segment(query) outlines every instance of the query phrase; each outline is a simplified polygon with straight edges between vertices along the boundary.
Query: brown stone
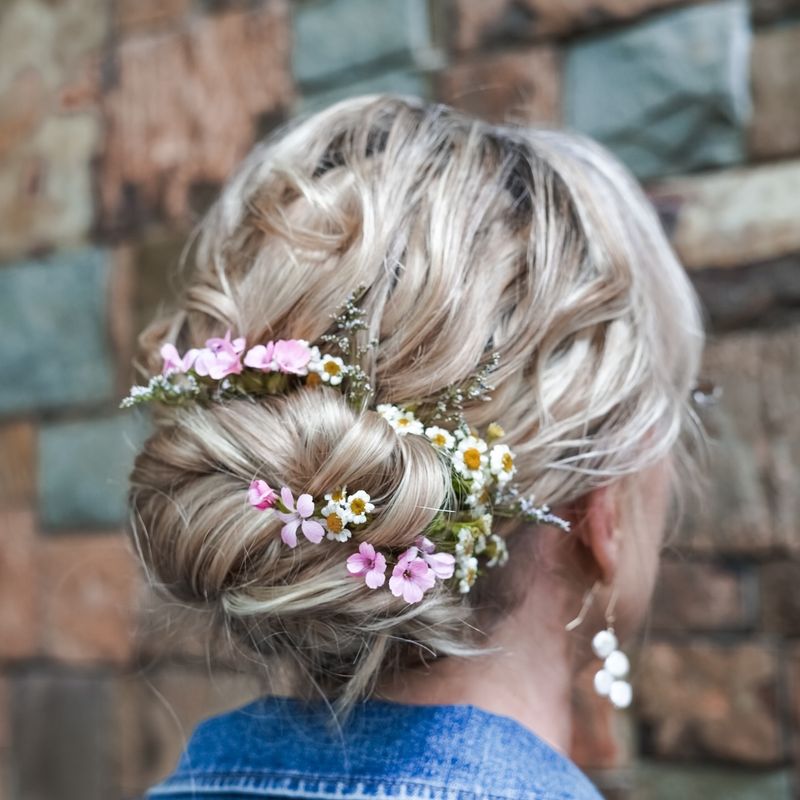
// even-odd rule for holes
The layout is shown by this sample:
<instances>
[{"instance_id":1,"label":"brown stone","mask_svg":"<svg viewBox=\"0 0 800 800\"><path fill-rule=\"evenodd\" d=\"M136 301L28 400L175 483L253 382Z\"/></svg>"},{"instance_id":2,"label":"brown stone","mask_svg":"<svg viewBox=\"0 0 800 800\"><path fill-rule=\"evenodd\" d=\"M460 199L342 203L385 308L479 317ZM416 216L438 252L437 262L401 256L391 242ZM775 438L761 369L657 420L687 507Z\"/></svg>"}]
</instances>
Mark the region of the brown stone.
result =
<instances>
[{"instance_id":1,"label":"brown stone","mask_svg":"<svg viewBox=\"0 0 800 800\"><path fill-rule=\"evenodd\" d=\"M507 42L529 41L549 36L559 36L590 28L632 20L648 12L687 4L685 0L571 0L567 2L553 2L547 0L454 0L451 45L458 51L474 50Z\"/></svg>"},{"instance_id":2,"label":"brown stone","mask_svg":"<svg viewBox=\"0 0 800 800\"><path fill-rule=\"evenodd\" d=\"M439 77L438 91L443 101L469 113L495 122L512 120L520 122L557 123L561 117L560 95L561 83L559 55L553 47L541 46L518 52L489 55L478 60L460 63L450 68Z\"/></svg>"},{"instance_id":3,"label":"brown stone","mask_svg":"<svg viewBox=\"0 0 800 800\"><path fill-rule=\"evenodd\" d=\"M740 630L754 623L755 591L751 590L752 581L737 568L711 563L695 563L683 561L663 561L653 599L650 626L655 632L675 632L721 630Z\"/></svg>"},{"instance_id":4,"label":"brown stone","mask_svg":"<svg viewBox=\"0 0 800 800\"><path fill-rule=\"evenodd\" d=\"M42 543L39 591L44 599L44 648L49 656L75 663L112 662L125 663L132 652L137 597L140 584L138 566L125 536L121 534L76 535L49 538Z\"/></svg>"},{"instance_id":5,"label":"brown stone","mask_svg":"<svg viewBox=\"0 0 800 800\"><path fill-rule=\"evenodd\" d=\"M797 223L798 196L800 192L800 159L755 167L737 168L711 173L666 179L648 187L651 198L662 214L674 245L684 265L690 269L713 267L732 267L777 257L800 250L800 227Z\"/></svg>"},{"instance_id":6,"label":"brown stone","mask_svg":"<svg viewBox=\"0 0 800 800\"><path fill-rule=\"evenodd\" d=\"M0 427L0 509L5 509L31 506L34 500L36 474L35 465L36 432L33 424L26 422L19 422Z\"/></svg>"},{"instance_id":7,"label":"brown stone","mask_svg":"<svg viewBox=\"0 0 800 800\"><path fill-rule=\"evenodd\" d=\"M631 716L617 711L606 698L598 696L594 690L593 681L599 663L593 663L582 671L575 685L573 696L573 723L570 756L583 770L617 769L631 764L633 751L632 742Z\"/></svg>"},{"instance_id":8,"label":"brown stone","mask_svg":"<svg viewBox=\"0 0 800 800\"><path fill-rule=\"evenodd\" d=\"M702 375L722 387L723 394L717 406L701 412L701 417L709 434L708 459L699 465L700 475L692 478L685 516L677 540L680 548L708 553L755 554L764 556L777 552L796 551L800 546L800 475L800 418L795 407L800 393L800 374L795 367L800 361L800 327L725 335L707 346Z\"/></svg>"},{"instance_id":9,"label":"brown stone","mask_svg":"<svg viewBox=\"0 0 800 800\"><path fill-rule=\"evenodd\" d=\"M782 560L777 562L763 564L760 569L761 626L765 631L783 634L789 636L800 636L800 560Z\"/></svg>"},{"instance_id":10,"label":"brown stone","mask_svg":"<svg viewBox=\"0 0 800 800\"><path fill-rule=\"evenodd\" d=\"M800 83L800 23L758 33L754 39L751 58L751 84L754 104L751 124L748 131L749 151L756 158L780 157L800 153L800 104L798 100L798 87Z\"/></svg>"},{"instance_id":11,"label":"brown stone","mask_svg":"<svg viewBox=\"0 0 800 800\"><path fill-rule=\"evenodd\" d=\"M254 678L233 673L196 670L173 666L156 672L124 678L117 688L117 739L121 786L124 796L137 796L172 771L188 737L202 719L242 705L260 694L259 684Z\"/></svg>"},{"instance_id":12,"label":"brown stone","mask_svg":"<svg viewBox=\"0 0 800 800\"><path fill-rule=\"evenodd\" d=\"M33 514L28 511L0 511L0 660L29 658L37 653L40 633L40 595L36 580L38 565L38 545Z\"/></svg>"},{"instance_id":13,"label":"brown stone","mask_svg":"<svg viewBox=\"0 0 800 800\"><path fill-rule=\"evenodd\" d=\"M116 53L117 83L106 93L104 107L108 133L100 170L100 187L107 225L119 224L124 212L164 210L171 219L183 218L188 213L190 188L198 184L219 184L228 177L253 142L258 118L286 107L293 96L288 64L289 44L286 0L271 0L252 13L235 11L208 17L193 17L184 29L169 33L123 40Z\"/></svg>"},{"instance_id":14,"label":"brown stone","mask_svg":"<svg viewBox=\"0 0 800 800\"><path fill-rule=\"evenodd\" d=\"M753 643L730 646L706 644L675 645L663 643L651 643L642 650L635 675L637 706L648 735L648 749L657 757L727 760L749 765L766 765L780 762L784 757L779 721L777 663L776 655L770 648Z\"/></svg>"}]
</instances>

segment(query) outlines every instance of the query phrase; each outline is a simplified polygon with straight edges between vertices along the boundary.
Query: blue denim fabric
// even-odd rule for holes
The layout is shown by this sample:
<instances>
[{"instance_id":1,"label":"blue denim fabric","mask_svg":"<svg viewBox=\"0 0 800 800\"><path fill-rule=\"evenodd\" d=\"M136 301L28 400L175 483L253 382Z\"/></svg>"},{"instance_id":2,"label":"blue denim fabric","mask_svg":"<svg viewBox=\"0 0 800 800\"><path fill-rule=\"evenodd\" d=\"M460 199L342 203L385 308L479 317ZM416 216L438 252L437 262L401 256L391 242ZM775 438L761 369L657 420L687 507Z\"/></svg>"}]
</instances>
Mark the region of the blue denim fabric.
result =
<instances>
[{"instance_id":1,"label":"blue denim fabric","mask_svg":"<svg viewBox=\"0 0 800 800\"><path fill-rule=\"evenodd\" d=\"M358 705L344 727L332 730L330 712L322 703L304 704L291 699L268 697L198 725L174 774L147 794L148 800L225 800L260 797L331 800L372 800L376 798L417 798L421 800L474 800L487 797L508 800L603 800L595 788L576 766L515 721L468 706L414 706L372 701Z\"/></svg>"}]
</instances>

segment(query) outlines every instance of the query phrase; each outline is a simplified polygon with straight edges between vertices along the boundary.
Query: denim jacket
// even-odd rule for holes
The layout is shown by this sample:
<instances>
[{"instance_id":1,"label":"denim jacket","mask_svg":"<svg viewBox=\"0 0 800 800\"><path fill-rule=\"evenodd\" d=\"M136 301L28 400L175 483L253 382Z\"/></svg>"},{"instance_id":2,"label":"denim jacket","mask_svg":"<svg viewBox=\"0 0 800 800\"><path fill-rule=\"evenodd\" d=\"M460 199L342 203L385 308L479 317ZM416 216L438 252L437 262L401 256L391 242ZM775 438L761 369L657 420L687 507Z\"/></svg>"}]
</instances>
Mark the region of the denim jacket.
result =
<instances>
[{"instance_id":1,"label":"denim jacket","mask_svg":"<svg viewBox=\"0 0 800 800\"><path fill-rule=\"evenodd\" d=\"M326 800L372 800L378 798L433 800L476 800L483 797L501 800L603 800L598 792L576 766L515 721L468 706L412 706L370 700L357 706L344 725L335 730L329 710L322 703L306 704L283 698L268 697L198 725L173 775L147 793L147 800L228 800L261 797Z\"/></svg>"}]
</instances>

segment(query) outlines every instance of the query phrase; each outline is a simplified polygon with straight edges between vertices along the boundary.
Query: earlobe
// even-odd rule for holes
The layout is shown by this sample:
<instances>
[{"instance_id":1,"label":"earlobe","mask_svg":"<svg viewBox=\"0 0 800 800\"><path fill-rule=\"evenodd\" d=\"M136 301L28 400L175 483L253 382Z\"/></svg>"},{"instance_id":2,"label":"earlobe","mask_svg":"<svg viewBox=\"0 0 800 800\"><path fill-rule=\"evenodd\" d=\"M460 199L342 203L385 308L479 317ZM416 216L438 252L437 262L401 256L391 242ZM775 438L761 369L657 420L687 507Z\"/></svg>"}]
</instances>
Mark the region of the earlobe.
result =
<instances>
[{"instance_id":1,"label":"earlobe","mask_svg":"<svg viewBox=\"0 0 800 800\"><path fill-rule=\"evenodd\" d=\"M599 579L606 584L612 584L619 568L620 554L620 537L618 531L617 507L615 493L612 486L605 486L593 490L586 496L583 516L576 532L589 552L596 566Z\"/></svg>"}]
</instances>

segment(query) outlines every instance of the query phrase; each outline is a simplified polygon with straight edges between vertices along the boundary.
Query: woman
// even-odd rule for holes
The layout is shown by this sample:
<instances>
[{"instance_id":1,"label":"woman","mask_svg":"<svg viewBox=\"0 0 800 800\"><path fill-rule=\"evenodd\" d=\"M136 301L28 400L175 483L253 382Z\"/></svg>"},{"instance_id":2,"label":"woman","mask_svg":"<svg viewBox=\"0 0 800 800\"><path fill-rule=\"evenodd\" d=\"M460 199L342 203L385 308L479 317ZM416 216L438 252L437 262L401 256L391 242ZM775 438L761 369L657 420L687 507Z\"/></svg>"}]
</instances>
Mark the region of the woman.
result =
<instances>
[{"instance_id":1,"label":"woman","mask_svg":"<svg viewBox=\"0 0 800 800\"><path fill-rule=\"evenodd\" d=\"M143 353L154 379L133 391L127 405L152 401L159 426L135 462L131 496L135 542L151 577L175 599L213 612L245 661L265 665L273 693L249 707L206 722L197 729L174 775L150 793L153 798L272 796L598 798L597 791L564 754L571 737L570 694L574 675L592 659L598 661L597 690L621 708L631 702L626 659L618 643L638 626L649 598L691 412L688 405L702 342L696 299L644 196L623 168L596 144L571 134L477 123L448 108L391 97L364 97L339 103L255 150L201 226L194 267L179 311L144 332Z\"/></svg>"}]
</instances>

